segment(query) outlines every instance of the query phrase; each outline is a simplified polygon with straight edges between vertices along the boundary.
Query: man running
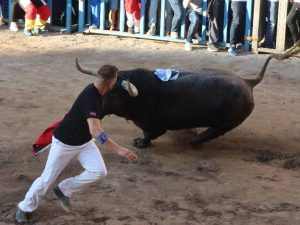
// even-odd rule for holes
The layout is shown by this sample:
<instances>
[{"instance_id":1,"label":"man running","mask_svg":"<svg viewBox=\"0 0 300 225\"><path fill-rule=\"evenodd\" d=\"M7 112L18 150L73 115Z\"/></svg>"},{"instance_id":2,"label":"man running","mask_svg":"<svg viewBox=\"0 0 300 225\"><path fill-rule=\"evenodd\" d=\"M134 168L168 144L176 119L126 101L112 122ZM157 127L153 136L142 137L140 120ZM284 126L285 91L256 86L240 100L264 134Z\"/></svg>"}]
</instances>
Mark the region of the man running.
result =
<instances>
[{"instance_id":1,"label":"man running","mask_svg":"<svg viewBox=\"0 0 300 225\"><path fill-rule=\"evenodd\" d=\"M27 222L27 213L37 209L40 198L43 196L72 158L76 156L84 170L81 174L64 180L56 187L53 190L65 211L72 211L69 199L73 193L83 190L103 177L107 175L107 171L102 156L92 138L95 138L99 143L104 144L111 150L131 161L137 160L137 155L133 152L119 145L109 138L107 134L101 127L102 97L112 89L117 79L117 74L118 70L115 66L109 65L104 65L99 69L96 81L88 85L79 95L68 113L54 131L51 148L49 154L45 168L41 176L34 181L26 195L24 200L19 203L17 209L15 218L19 222Z\"/></svg>"}]
</instances>

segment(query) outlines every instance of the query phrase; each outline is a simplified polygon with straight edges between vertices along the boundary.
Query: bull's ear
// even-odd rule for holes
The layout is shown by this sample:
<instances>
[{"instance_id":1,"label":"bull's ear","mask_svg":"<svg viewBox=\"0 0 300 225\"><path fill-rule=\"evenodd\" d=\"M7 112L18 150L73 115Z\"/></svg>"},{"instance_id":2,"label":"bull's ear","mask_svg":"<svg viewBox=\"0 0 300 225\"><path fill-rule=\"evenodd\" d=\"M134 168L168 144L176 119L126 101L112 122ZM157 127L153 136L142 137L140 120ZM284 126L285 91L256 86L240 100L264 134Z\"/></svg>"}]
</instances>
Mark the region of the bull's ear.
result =
<instances>
[{"instance_id":1,"label":"bull's ear","mask_svg":"<svg viewBox=\"0 0 300 225\"><path fill-rule=\"evenodd\" d=\"M138 95L138 91L136 87L131 83L127 80L128 81L123 80L121 84L122 88L127 91L128 91L129 95L132 97L136 97Z\"/></svg>"}]
</instances>

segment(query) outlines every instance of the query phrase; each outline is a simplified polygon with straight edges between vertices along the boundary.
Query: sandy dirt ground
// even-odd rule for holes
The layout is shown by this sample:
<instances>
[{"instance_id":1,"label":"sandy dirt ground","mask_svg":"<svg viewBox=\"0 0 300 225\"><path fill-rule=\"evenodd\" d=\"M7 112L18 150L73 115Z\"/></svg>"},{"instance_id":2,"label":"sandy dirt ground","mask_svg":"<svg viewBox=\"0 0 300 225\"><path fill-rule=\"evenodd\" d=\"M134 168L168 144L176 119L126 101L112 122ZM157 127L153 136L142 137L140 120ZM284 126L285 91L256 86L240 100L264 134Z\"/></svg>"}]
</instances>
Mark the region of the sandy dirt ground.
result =
<instances>
[{"instance_id":1,"label":"sandy dirt ground","mask_svg":"<svg viewBox=\"0 0 300 225\"><path fill-rule=\"evenodd\" d=\"M256 105L251 115L242 125L223 136L201 146L196 150L191 148L188 142L196 134L191 130L169 132L156 140L150 148L142 150L132 147L132 140L142 135L141 130L128 121L112 115L103 119L103 126L114 140L123 145L134 150L139 156L138 163L131 163L108 150L100 146L108 171L108 176L85 191L73 195L71 200L75 211L68 214L61 209L51 190L46 194L39 207L31 216L30 224L42 225L91 224L124 225L227 225L231 224L248 225L300 225L300 60L293 58L283 62L271 61L264 79L254 90L254 94ZM24 196L31 184L42 172L48 152L44 152L40 157L36 158L31 155L31 144L46 127L63 116L68 110L80 91L88 84L93 82L93 78L79 73L74 66L75 57L79 58L83 65L96 68L105 63L114 64L121 69L128 69L143 67L150 69L175 67L181 70L197 71L213 75L219 73L231 73L238 76L250 78L256 77L267 55L245 53L238 57L229 57L226 52L209 54L203 47L196 47L194 52L183 52L183 44L155 42L152 41L104 36L74 34L74 35L51 34L38 37L24 37L22 33L12 33L1 27L0 32L0 219L0 225L15 224L14 217L16 205ZM65 178L79 174L83 170L75 159L65 169L54 185ZM187 104L193 104L192 98Z\"/></svg>"}]
</instances>

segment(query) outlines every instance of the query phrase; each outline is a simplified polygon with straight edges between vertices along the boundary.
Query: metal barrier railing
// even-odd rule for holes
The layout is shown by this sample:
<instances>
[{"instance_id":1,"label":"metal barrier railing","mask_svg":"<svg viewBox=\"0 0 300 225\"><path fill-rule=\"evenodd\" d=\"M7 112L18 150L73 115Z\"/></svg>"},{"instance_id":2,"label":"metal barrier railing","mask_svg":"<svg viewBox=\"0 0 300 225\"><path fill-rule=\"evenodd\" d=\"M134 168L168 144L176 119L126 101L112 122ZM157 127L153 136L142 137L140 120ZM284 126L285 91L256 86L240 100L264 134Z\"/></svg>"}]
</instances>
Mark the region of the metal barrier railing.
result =
<instances>
[{"instance_id":1,"label":"metal barrier railing","mask_svg":"<svg viewBox=\"0 0 300 225\"><path fill-rule=\"evenodd\" d=\"M160 0L160 8L161 10L159 14L160 20L160 26L159 35L155 36L146 36L145 33L146 0L141 0L142 8L141 7L140 34L130 34L125 31L126 18L125 7L125 0L120 0L119 10L120 12L120 16L119 31L113 31L105 30L105 8L106 0L100 0L100 24L99 29L91 31L94 33L101 34L106 34L130 37L142 38L149 39L165 41L179 42L183 42L185 33L185 18L182 19L181 30L179 39L174 39L165 36L165 12L166 0ZM84 32L86 24L90 24L90 20L91 14L90 7L85 7L90 5L90 0L79 0L78 11L78 32ZM230 0L224 0L223 27L223 35L222 46L228 46L229 40L228 36L230 28L229 27L230 22L229 20ZM247 0L246 6L245 29L245 37L251 36L252 28L252 22L253 8L254 0ZM200 36L201 40L199 43L205 45L207 41L207 35L206 37L207 27L207 0L203 0L202 19L202 27ZM72 30L71 16L72 18L72 0L66 0L66 32L71 34ZM250 41L245 38L244 47L245 49L250 50ZM48 4L51 9L53 5L51 0L47 0ZM9 9L11 9L11 1L13 0L9 0ZM9 12L10 17L11 19L11 12ZM87 21L84 19L87 18Z\"/></svg>"}]
</instances>

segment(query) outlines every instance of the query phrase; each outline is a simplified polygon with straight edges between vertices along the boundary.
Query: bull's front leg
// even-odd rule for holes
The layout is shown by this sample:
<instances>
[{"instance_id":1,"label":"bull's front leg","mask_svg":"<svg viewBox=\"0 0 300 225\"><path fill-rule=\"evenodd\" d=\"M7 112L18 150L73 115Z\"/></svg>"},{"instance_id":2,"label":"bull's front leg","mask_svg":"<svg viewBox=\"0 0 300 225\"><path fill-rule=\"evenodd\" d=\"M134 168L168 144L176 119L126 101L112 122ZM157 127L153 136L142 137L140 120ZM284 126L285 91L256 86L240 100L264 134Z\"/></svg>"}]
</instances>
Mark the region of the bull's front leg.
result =
<instances>
[{"instance_id":1,"label":"bull's front leg","mask_svg":"<svg viewBox=\"0 0 300 225\"><path fill-rule=\"evenodd\" d=\"M155 139L160 136L166 132L166 130L158 131L147 131L143 130L144 138L138 138L134 139L134 141L133 145L138 148L146 148L150 146L151 144L151 140Z\"/></svg>"}]
</instances>

